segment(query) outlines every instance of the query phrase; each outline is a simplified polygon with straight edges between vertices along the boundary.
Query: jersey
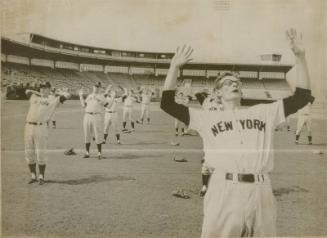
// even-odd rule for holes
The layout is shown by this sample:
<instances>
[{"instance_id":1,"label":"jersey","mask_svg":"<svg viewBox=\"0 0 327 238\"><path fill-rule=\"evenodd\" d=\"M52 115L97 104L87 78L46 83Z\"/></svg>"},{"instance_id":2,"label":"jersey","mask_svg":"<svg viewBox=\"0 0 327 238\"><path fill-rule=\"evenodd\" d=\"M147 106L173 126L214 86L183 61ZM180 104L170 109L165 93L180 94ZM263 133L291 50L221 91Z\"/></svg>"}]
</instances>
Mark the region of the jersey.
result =
<instances>
[{"instance_id":1,"label":"jersey","mask_svg":"<svg viewBox=\"0 0 327 238\"><path fill-rule=\"evenodd\" d=\"M298 110L298 114L301 115L310 115L311 109L311 105L309 102L306 106L301 109Z\"/></svg>"},{"instance_id":2,"label":"jersey","mask_svg":"<svg viewBox=\"0 0 327 238\"><path fill-rule=\"evenodd\" d=\"M108 97L106 99L107 106L105 108L106 111L111 112L116 112L118 107L119 100L118 98Z\"/></svg>"},{"instance_id":3,"label":"jersey","mask_svg":"<svg viewBox=\"0 0 327 238\"><path fill-rule=\"evenodd\" d=\"M86 105L85 110L85 112L94 113L102 113L103 111L104 106L106 102L106 101L105 97L101 94L97 94L91 93L93 94L88 95L85 101Z\"/></svg>"},{"instance_id":4,"label":"jersey","mask_svg":"<svg viewBox=\"0 0 327 238\"><path fill-rule=\"evenodd\" d=\"M205 156L205 160L209 166L218 171L225 173L229 172L234 173L269 173L273 168L273 138L275 126L285 121L284 108L282 100L269 104L262 104L238 110L216 111L206 111L202 109L189 108L190 118L189 128L196 130L201 136L203 140L203 145Z\"/></svg>"},{"instance_id":5,"label":"jersey","mask_svg":"<svg viewBox=\"0 0 327 238\"><path fill-rule=\"evenodd\" d=\"M141 97L142 99L141 103L144 104L148 105L149 103L150 105L152 95L150 94L142 93Z\"/></svg>"},{"instance_id":6,"label":"jersey","mask_svg":"<svg viewBox=\"0 0 327 238\"><path fill-rule=\"evenodd\" d=\"M128 107L132 107L134 103L135 101L136 103L136 99L132 96L125 96L123 97L124 105L124 106Z\"/></svg>"},{"instance_id":7,"label":"jersey","mask_svg":"<svg viewBox=\"0 0 327 238\"><path fill-rule=\"evenodd\" d=\"M207 96L203 102L202 107L204 110L211 111L218 111L222 110L222 105L215 100L215 98L211 97Z\"/></svg>"},{"instance_id":8,"label":"jersey","mask_svg":"<svg viewBox=\"0 0 327 238\"><path fill-rule=\"evenodd\" d=\"M27 115L26 121L29 122L44 123L48 121L51 117L54 112L56 107L59 103L60 102L60 98L51 96L45 97L41 97L34 94L32 94L30 98L30 107L29 111Z\"/></svg>"}]
</instances>

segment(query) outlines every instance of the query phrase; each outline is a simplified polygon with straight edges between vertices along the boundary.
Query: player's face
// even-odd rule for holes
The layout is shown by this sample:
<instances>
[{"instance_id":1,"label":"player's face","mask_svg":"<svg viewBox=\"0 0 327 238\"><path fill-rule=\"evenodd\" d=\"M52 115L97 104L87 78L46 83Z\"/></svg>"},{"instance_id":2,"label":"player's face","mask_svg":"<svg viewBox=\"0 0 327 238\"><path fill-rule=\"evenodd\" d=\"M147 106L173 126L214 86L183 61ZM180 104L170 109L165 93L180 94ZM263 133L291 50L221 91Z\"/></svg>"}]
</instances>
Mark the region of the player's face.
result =
<instances>
[{"instance_id":1,"label":"player's face","mask_svg":"<svg viewBox=\"0 0 327 238\"><path fill-rule=\"evenodd\" d=\"M100 89L99 87L95 86L93 86L93 92L95 93L99 93Z\"/></svg>"},{"instance_id":2,"label":"player's face","mask_svg":"<svg viewBox=\"0 0 327 238\"><path fill-rule=\"evenodd\" d=\"M40 93L46 96L48 96L49 95L51 91L50 88L46 87L42 88L40 88Z\"/></svg>"},{"instance_id":3,"label":"player's face","mask_svg":"<svg viewBox=\"0 0 327 238\"><path fill-rule=\"evenodd\" d=\"M223 81L221 86L219 90L220 96L221 96L223 100L228 101L240 100L242 95L241 88L241 83L239 79L235 77L231 76L228 77L228 78Z\"/></svg>"}]
</instances>

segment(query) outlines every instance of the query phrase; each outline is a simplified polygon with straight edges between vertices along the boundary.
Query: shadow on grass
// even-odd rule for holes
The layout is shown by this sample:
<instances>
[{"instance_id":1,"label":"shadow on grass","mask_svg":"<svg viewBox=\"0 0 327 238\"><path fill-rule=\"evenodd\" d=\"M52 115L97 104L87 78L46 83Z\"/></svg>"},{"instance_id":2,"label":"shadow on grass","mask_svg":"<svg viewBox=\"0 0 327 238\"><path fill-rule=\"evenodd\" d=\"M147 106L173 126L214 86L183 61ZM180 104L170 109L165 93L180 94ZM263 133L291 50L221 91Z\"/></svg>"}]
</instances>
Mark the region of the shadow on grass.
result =
<instances>
[{"instance_id":1,"label":"shadow on grass","mask_svg":"<svg viewBox=\"0 0 327 238\"><path fill-rule=\"evenodd\" d=\"M283 195L287 195L291 193L297 193L301 192L299 193L305 193L303 192L307 193L310 191L299 186L295 185L296 186L292 186L287 188L283 188L273 189L273 194L277 197L281 197Z\"/></svg>"},{"instance_id":2,"label":"shadow on grass","mask_svg":"<svg viewBox=\"0 0 327 238\"><path fill-rule=\"evenodd\" d=\"M134 177L122 176L109 177L105 177L98 175L94 175L87 178L76 179L64 180L47 180L46 183L51 184L51 183L56 184L75 185L76 185L95 184L104 182L121 181L132 181L136 180Z\"/></svg>"}]
</instances>

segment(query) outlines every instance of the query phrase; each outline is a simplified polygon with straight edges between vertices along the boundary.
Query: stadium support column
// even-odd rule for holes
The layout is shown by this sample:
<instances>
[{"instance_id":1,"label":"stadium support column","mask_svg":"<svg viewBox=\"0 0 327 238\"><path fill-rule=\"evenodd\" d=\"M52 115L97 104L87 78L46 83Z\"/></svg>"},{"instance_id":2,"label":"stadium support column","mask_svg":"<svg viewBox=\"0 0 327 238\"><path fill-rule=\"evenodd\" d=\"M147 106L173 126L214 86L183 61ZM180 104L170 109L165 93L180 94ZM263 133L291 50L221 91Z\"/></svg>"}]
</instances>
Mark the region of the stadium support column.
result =
<instances>
[{"instance_id":1,"label":"stadium support column","mask_svg":"<svg viewBox=\"0 0 327 238\"><path fill-rule=\"evenodd\" d=\"M77 64L79 65L79 72L82 72L82 64L81 63Z\"/></svg>"},{"instance_id":2,"label":"stadium support column","mask_svg":"<svg viewBox=\"0 0 327 238\"><path fill-rule=\"evenodd\" d=\"M31 58L28 58L28 65L31 66Z\"/></svg>"}]
</instances>

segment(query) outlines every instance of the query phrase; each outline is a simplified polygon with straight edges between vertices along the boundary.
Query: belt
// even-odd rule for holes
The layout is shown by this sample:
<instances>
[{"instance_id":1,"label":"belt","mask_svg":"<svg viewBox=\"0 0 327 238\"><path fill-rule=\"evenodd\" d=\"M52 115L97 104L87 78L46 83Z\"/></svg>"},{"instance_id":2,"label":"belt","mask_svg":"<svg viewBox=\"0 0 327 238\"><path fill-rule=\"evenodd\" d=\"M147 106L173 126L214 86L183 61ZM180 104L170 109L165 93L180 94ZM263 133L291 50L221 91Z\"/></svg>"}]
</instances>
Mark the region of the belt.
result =
<instances>
[{"instance_id":1,"label":"belt","mask_svg":"<svg viewBox=\"0 0 327 238\"><path fill-rule=\"evenodd\" d=\"M116 111L105 111L108 113L116 113Z\"/></svg>"},{"instance_id":2,"label":"belt","mask_svg":"<svg viewBox=\"0 0 327 238\"><path fill-rule=\"evenodd\" d=\"M241 173L236 174L230 173L226 173L225 175L225 179L228 180L232 180L236 179L238 182L251 183L260 182L264 182L265 180L265 176L262 174L239 174ZM238 176L236 177L234 179L234 176Z\"/></svg>"},{"instance_id":3,"label":"belt","mask_svg":"<svg viewBox=\"0 0 327 238\"><path fill-rule=\"evenodd\" d=\"M42 125L45 123L37 122L27 122L27 124L39 126L37 125Z\"/></svg>"},{"instance_id":4,"label":"belt","mask_svg":"<svg viewBox=\"0 0 327 238\"><path fill-rule=\"evenodd\" d=\"M99 114L101 113L93 112L85 112L88 114L93 115Z\"/></svg>"}]
</instances>

